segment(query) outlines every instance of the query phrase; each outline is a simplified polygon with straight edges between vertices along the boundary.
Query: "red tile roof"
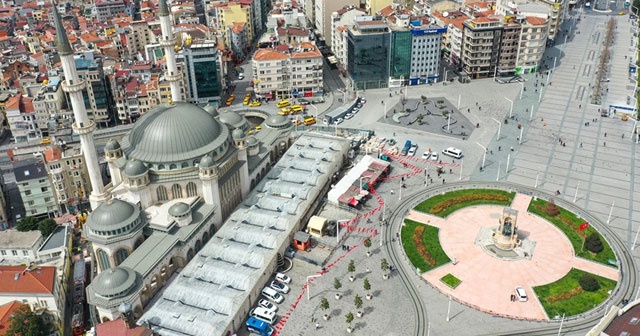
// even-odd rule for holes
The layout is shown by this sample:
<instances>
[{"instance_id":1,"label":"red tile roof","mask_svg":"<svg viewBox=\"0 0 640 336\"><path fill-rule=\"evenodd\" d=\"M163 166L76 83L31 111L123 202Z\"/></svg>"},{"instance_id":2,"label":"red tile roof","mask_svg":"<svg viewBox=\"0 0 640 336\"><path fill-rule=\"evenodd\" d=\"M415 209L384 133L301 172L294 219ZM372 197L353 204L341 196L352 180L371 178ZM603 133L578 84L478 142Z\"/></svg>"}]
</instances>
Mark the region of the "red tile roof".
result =
<instances>
[{"instance_id":1,"label":"red tile roof","mask_svg":"<svg viewBox=\"0 0 640 336\"><path fill-rule=\"evenodd\" d=\"M99 324L96 327L96 336L148 336L152 335L151 330L140 326L135 326L135 328L130 329L126 327L125 322L120 318L113 321L110 321Z\"/></svg>"},{"instance_id":2,"label":"red tile roof","mask_svg":"<svg viewBox=\"0 0 640 336\"><path fill-rule=\"evenodd\" d=\"M53 294L55 275L55 267L47 266L43 266L31 271L26 271L26 266L0 266L0 293L42 294Z\"/></svg>"}]
</instances>

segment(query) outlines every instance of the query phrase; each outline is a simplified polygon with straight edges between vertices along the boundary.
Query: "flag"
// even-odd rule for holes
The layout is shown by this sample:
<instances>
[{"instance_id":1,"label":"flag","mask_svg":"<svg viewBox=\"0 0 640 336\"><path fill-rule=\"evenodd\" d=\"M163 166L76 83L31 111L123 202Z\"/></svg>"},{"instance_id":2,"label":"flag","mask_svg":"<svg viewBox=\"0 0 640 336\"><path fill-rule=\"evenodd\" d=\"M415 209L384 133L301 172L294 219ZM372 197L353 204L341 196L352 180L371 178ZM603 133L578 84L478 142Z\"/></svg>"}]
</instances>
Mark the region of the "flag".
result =
<instances>
[{"instance_id":1,"label":"flag","mask_svg":"<svg viewBox=\"0 0 640 336\"><path fill-rule=\"evenodd\" d=\"M589 223L587 222L585 222L581 224L579 228L581 231L584 230L589 227Z\"/></svg>"}]
</instances>

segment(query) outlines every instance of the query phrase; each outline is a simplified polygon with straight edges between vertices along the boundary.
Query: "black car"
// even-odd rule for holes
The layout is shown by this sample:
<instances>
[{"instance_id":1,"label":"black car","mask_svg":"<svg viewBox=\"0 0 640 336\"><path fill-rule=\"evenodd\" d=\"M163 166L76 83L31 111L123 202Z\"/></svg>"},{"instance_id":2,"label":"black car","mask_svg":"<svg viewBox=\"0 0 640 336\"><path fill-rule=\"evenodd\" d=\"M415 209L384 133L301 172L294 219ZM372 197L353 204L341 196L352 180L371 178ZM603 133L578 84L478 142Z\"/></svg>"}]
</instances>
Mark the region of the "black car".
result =
<instances>
[{"instance_id":1,"label":"black car","mask_svg":"<svg viewBox=\"0 0 640 336\"><path fill-rule=\"evenodd\" d=\"M332 220L330 222L329 220L327 224L324 228L324 230L323 234L330 237L335 237L336 235L336 228L337 222Z\"/></svg>"}]
</instances>

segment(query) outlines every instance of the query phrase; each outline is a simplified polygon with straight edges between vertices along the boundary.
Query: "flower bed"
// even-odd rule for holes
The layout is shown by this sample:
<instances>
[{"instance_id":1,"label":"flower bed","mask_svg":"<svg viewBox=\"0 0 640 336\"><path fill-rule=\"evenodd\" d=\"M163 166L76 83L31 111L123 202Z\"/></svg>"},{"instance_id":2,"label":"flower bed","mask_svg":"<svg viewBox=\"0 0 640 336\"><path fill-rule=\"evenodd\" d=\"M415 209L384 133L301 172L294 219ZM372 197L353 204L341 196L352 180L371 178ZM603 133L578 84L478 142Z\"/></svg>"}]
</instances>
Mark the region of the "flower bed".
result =
<instances>
[{"instance_id":1,"label":"flower bed","mask_svg":"<svg viewBox=\"0 0 640 336\"><path fill-rule=\"evenodd\" d=\"M435 227L414 221L405 219L405 223L401 230L401 234L403 247L408 258L414 267L420 270L420 272L425 272L451 261L443 250L440 244L438 236L439 229Z\"/></svg>"},{"instance_id":2,"label":"flower bed","mask_svg":"<svg viewBox=\"0 0 640 336\"><path fill-rule=\"evenodd\" d=\"M446 284L450 287L454 289L459 285L462 281L453 275L449 273L439 280Z\"/></svg>"},{"instance_id":3,"label":"flower bed","mask_svg":"<svg viewBox=\"0 0 640 336\"><path fill-rule=\"evenodd\" d=\"M415 207L415 210L435 215L443 218L459 209L475 205L498 205L509 206L515 196L515 192L508 192L500 190L484 189L467 189L448 192L443 195L438 195L430 198L422 202Z\"/></svg>"}]
</instances>

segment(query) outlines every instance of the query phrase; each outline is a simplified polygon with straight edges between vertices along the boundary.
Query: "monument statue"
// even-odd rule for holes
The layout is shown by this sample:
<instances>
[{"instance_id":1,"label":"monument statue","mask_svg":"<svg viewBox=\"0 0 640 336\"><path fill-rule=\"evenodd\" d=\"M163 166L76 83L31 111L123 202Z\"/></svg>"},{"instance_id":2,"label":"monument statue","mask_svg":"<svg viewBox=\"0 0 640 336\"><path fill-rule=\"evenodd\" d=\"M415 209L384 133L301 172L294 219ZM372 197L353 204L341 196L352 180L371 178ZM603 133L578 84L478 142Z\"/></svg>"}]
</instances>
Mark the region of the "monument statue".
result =
<instances>
[{"instance_id":1,"label":"monument statue","mask_svg":"<svg viewBox=\"0 0 640 336\"><path fill-rule=\"evenodd\" d=\"M502 217L499 221L498 229L494 232L493 237L494 244L499 248L505 250L511 250L520 244L520 241L517 234L517 228L516 223L518 211L509 207L505 207L503 211Z\"/></svg>"}]
</instances>

